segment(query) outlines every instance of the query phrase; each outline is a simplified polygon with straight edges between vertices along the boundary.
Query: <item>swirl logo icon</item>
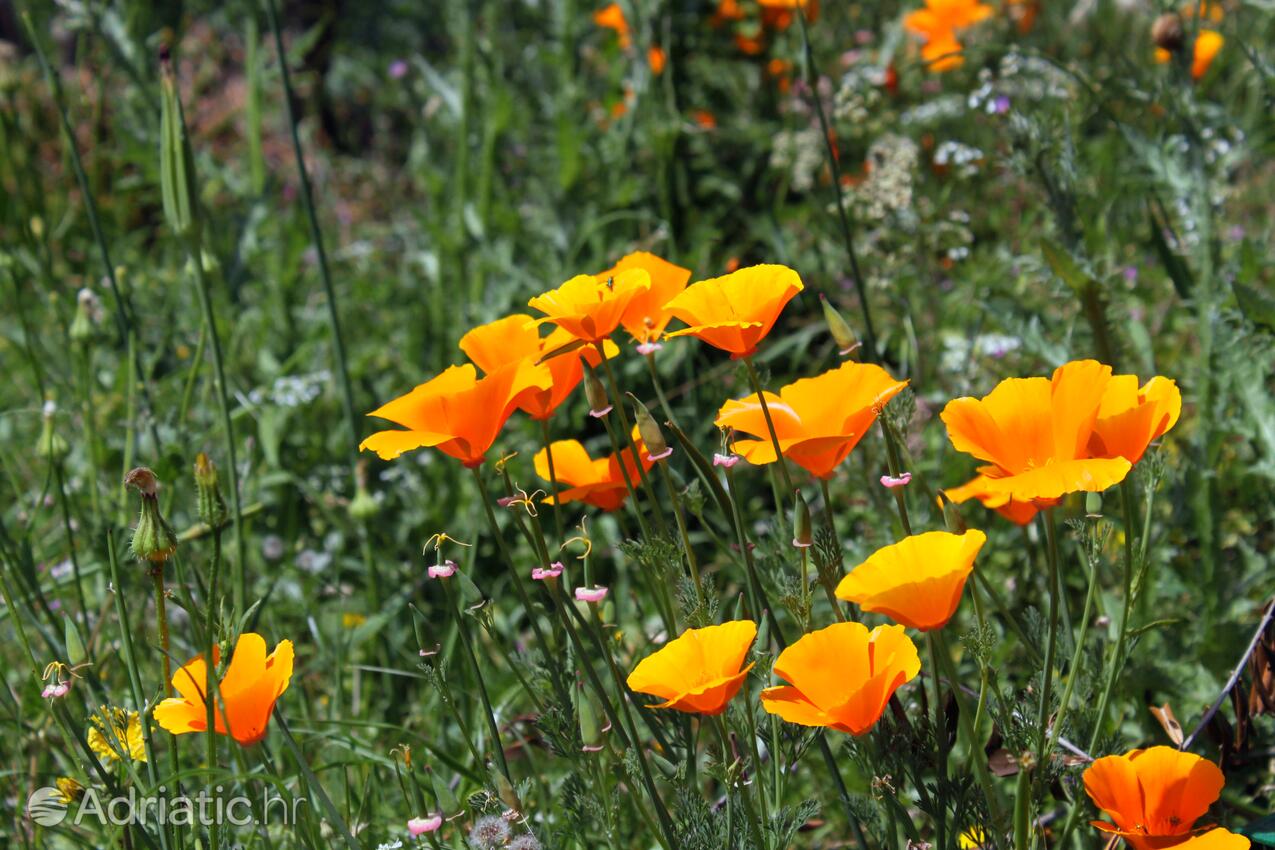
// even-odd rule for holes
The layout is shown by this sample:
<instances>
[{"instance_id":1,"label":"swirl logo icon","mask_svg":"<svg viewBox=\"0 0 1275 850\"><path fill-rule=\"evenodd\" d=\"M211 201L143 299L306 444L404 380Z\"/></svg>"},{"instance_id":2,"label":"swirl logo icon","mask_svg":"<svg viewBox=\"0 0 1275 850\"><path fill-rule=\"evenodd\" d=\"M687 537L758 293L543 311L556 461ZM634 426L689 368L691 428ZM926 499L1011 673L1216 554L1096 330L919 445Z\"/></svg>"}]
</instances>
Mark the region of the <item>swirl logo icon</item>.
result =
<instances>
[{"instance_id":1,"label":"swirl logo icon","mask_svg":"<svg viewBox=\"0 0 1275 850\"><path fill-rule=\"evenodd\" d=\"M48 827L57 826L67 817L67 808L61 792L57 787L46 787L37 788L29 797L27 804L27 812L32 821L39 825Z\"/></svg>"}]
</instances>

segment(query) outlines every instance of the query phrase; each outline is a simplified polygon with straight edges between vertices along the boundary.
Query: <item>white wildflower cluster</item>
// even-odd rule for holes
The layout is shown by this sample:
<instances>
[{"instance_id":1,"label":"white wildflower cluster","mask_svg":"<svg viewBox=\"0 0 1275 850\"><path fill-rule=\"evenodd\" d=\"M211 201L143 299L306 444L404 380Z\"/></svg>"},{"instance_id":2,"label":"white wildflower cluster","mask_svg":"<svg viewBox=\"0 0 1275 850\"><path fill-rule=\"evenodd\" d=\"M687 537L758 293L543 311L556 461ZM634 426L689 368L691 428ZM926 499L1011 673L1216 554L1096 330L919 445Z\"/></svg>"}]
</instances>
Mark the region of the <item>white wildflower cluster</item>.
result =
<instances>
[{"instance_id":1,"label":"white wildflower cluster","mask_svg":"<svg viewBox=\"0 0 1275 850\"><path fill-rule=\"evenodd\" d=\"M853 66L843 77L833 100L833 116L837 122L859 125L868 121L874 109L881 101L881 90L885 77L885 70L879 67L866 65Z\"/></svg>"},{"instance_id":2,"label":"white wildflower cluster","mask_svg":"<svg viewBox=\"0 0 1275 850\"><path fill-rule=\"evenodd\" d=\"M890 134L877 139L868 150L868 175L859 185L849 190L850 199L862 217L880 221L890 215L902 213L912 207L915 170L919 159L919 149L915 142L906 137Z\"/></svg>"},{"instance_id":3,"label":"white wildflower cluster","mask_svg":"<svg viewBox=\"0 0 1275 850\"><path fill-rule=\"evenodd\" d=\"M811 127L806 129L780 132L775 138L769 161L771 168L788 172L790 184L794 191L807 192L815 186L815 177L823 162L824 155L823 138L818 128Z\"/></svg>"},{"instance_id":4,"label":"white wildflower cluster","mask_svg":"<svg viewBox=\"0 0 1275 850\"><path fill-rule=\"evenodd\" d=\"M304 375L286 376L278 377L270 388L255 388L249 394L249 399L255 406L267 402L281 407L293 408L308 404L320 395L324 386L330 381L331 373L325 369Z\"/></svg>"},{"instance_id":5,"label":"white wildflower cluster","mask_svg":"<svg viewBox=\"0 0 1275 850\"><path fill-rule=\"evenodd\" d=\"M923 127L964 116L967 110L964 98L957 94L939 97L906 110L899 117L900 125L906 127Z\"/></svg>"},{"instance_id":6,"label":"white wildflower cluster","mask_svg":"<svg viewBox=\"0 0 1275 850\"><path fill-rule=\"evenodd\" d=\"M981 150L954 140L948 140L939 144L935 151L932 162L937 166L951 169L957 176L966 177L975 175L984 155Z\"/></svg>"}]
</instances>

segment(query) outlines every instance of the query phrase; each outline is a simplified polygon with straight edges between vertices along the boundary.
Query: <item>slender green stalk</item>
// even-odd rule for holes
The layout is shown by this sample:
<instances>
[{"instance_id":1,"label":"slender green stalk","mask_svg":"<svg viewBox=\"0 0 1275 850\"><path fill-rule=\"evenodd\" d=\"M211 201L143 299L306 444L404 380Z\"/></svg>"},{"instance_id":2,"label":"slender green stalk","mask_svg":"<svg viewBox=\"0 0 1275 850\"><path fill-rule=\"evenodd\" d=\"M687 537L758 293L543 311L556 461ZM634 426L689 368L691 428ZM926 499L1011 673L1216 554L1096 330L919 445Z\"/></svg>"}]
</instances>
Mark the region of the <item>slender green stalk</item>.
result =
<instances>
[{"instance_id":1,"label":"slender green stalk","mask_svg":"<svg viewBox=\"0 0 1275 850\"><path fill-rule=\"evenodd\" d=\"M211 343L215 382L227 458L233 522L232 530L236 553L233 574L233 598L236 611L241 614L246 611L246 548L242 524L242 509L234 427L231 414L220 335L216 327L210 289L203 266L202 255L198 241L187 244L187 253L194 270L204 320Z\"/></svg>"},{"instance_id":2,"label":"slender green stalk","mask_svg":"<svg viewBox=\"0 0 1275 850\"><path fill-rule=\"evenodd\" d=\"M936 764L937 778L935 789L937 808L935 815L936 843L938 850L947 850L947 809L946 805L948 770L948 736L941 683L939 674L940 666L939 651L934 629L927 633L927 641L931 659L931 667L934 695L933 718L937 760ZM957 684L953 680L952 687L956 690Z\"/></svg>"},{"instance_id":3,"label":"slender green stalk","mask_svg":"<svg viewBox=\"0 0 1275 850\"><path fill-rule=\"evenodd\" d=\"M292 753L310 788L316 795L328 819L329 824L340 836L348 850L362 850L360 844L352 835L349 827L329 797L318 778L314 773L296 741L281 712L276 712L274 718L283 735L286 744Z\"/></svg>"},{"instance_id":4,"label":"slender green stalk","mask_svg":"<svg viewBox=\"0 0 1275 850\"><path fill-rule=\"evenodd\" d=\"M222 530L218 528L213 531L213 549L209 569L210 574L208 596L205 602L205 684L204 697L206 712L205 754L209 776L206 785L207 794L212 795L214 783L212 773L217 763L217 734L215 730L217 681L216 644L216 614L219 604L218 595L222 548ZM211 847L216 848L221 846L219 842L220 823L214 818L210 828Z\"/></svg>"},{"instance_id":5,"label":"slender green stalk","mask_svg":"<svg viewBox=\"0 0 1275 850\"><path fill-rule=\"evenodd\" d=\"M652 539L651 531L638 499L636 489L629 472L628 465L623 462L623 450L619 439L616 434L608 413L602 417L612 447L612 451L620 468L622 478L626 486L631 506L637 518L642 535L645 540Z\"/></svg>"},{"instance_id":6,"label":"slender green stalk","mask_svg":"<svg viewBox=\"0 0 1275 850\"><path fill-rule=\"evenodd\" d=\"M864 278L861 272L854 243L853 229L843 194L839 161L833 146L833 138L816 81L815 66L804 8L799 8L797 14L800 26L805 64L805 77L819 122L827 156L827 161L832 177L830 184L835 197L841 231L864 323L864 349L867 361L877 363L880 356Z\"/></svg>"},{"instance_id":7,"label":"slender green stalk","mask_svg":"<svg viewBox=\"0 0 1275 850\"><path fill-rule=\"evenodd\" d=\"M672 425L676 427L678 423L663 389L655 364L655 356L653 352L645 355L644 359L647 365L652 384L662 411Z\"/></svg>"},{"instance_id":8,"label":"slender green stalk","mask_svg":"<svg viewBox=\"0 0 1275 850\"><path fill-rule=\"evenodd\" d=\"M81 571L67 493L66 494L64 465L62 459L54 459L53 464L64 526L67 536L77 601L80 612L80 617L86 631L90 630L89 612L83 587Z\"/></svg>"},{"instance_id":9,"label":"slender green stalk","mask_svg":"<svg viewBox=\"0 0 1275 850\"><path fill-rule=\"evenodd\" d=\"M765 848L762 826L752 802L747 786L740 782L737 787L733 781L737 760L732 749L724 722L720 716L709 717L709 724L716 730L721 750L722 763L727 766L727 775L732 778L726 789L727 802L729 807L732 798L737 794L744 803L746 818L755 848Z\"/></svg>"},{"instance_id":10,"label":"slender green stalk","mask_svg":"<svg viewBox=\"0 0 1275 850\"><path fill-rule=\"evenodd\" d=\"M667 470L667 464L665 460L659 460L656 464L659 468L667 496L672 507L681 538L685 555L696 591L697 599L702 605L705 600L702 582L697 560L692 547L680 500L673 485L671 473Z\"/></svg>"},{"instance_id":11,"label":"slender green stalk","mask_svg":"<svg viewBox=\"0 0 1275 850\"><path fill-rule=\"evenodd\" d=\"M893 432L881 416L880 421L881 427L885 440L887 452L887 464L891 477L899 477L901 473L901 463L898 449ZM910 536L912 532L907 506L904 488L896 487L892 491L902 527L905 534Z\"/></svg>"},{"instance_id":12,"label":"slender green stalk","mask_svg":"<svg viewBox=\"0 0 1275 850\"><path fill-rule=\"evenodd\" d=\"M557 537L560 544L565 539L564 526L561 514L562 508L558 501L559 484L556 473L555 463L551 447L552 443L547 419L539 420L543 446L545 450L550 482L554 492L553 513Z\"/></svg>"},{"instance_id":13,"label":"slender green stalk","mask_svg":"<svg viewBox=\"0 0 1275 850\"><path fill-rule=\"evenodd\" d=\"M975 775L987 804L990 819L999 831L1004 824L1000 796L994 784L984 749L977 737L976 713L971 711L960 686L942 628L928 633L937 645L937 657L943 674L947 676L952 693L957 703L958 726L967 738L970 749L970 758L975 768ZM938 671L934 673L937 679Z\"/></svg>"},{"instance_id":14,"label":"slender green stalk","mask_svg":"<svg viewBox=\"0 0 1275 850\"><path fill-rule=\"evenodd\" d=\"M637 474L651 508L657 525L663 534L667 531L663 516L643 465L638 448L633 439L632 428L624 403L624 397L609 359L607 358L604 345L597 342L596 347L607 377L611 403L619 418L624 441L633 458Z\"/></svg>"},{"instance_id":15,"label":"slender green stalk","mask_svg":"<svg viewBox=\"0 0 1275 850\"><path fill-rule=\"evenodd\" d=\"M787 495L791 495L795 490L782 449L762 386L751 356L742 358L753 389L758 399L776 455L776 462L782 476ZM783 515L787 507L783 499L776 493L776 504L779 515Z\"/></svg>"},{"instance_id":16,"label":"slender green stalk","mask_svg":"<svg viewBox=\"0 0 1275 850\"><path fill-rule=\"evenodd\" d=\"M1047 543L1048 587L1049 595L1046 646L1042 671L1042 684L1037 719L1036 771L1042 776L1046 773L1045 759L1047 755L1049 716L1052 695L1053 673L1059 626L1059 610L1061 590L1059 578L1059 560L1057 534L1054 515L1055 507L1044 510ZM1035 792L1029 792L1033 798Z\"/></svg>"},{"instance_id":17,"label":"slender green stalk","mask_svg":"<svg viewBox=\"0 0 1275 850\"><path fill-rule=\"evenodd\" d=\"M498 766L505 778L512 784L513 780L504 752L504 748L483 672L473 648L473 642L450 580L444 578L442 582L447 599L448 609L456 624L460 637L459 643L473 672L483 708L485 718Z\"/></svg>"}]
</instances>

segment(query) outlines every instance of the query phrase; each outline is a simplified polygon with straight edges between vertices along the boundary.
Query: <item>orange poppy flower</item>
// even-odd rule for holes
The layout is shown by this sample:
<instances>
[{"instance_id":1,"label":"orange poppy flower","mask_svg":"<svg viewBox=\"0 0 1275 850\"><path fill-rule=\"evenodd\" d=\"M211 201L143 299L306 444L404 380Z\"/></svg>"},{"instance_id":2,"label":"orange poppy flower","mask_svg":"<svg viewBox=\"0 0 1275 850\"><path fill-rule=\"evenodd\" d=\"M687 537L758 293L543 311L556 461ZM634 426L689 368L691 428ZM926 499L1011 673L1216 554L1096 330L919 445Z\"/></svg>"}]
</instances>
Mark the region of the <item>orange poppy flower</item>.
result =
<instances>
[{"instance_id":1,"label":"orange poppy flower","mask_svg":"<svg viewBox=\"0 0 1275 850\"><path fill-rule=\"evenodd\" d=\"M704 280L691 285L665 305L665 309L690 327L667 334L669 338L692 335L718 348L731 353L733 359L751 355L773 326L783 308L804 286L797 272L783 265L763 264L740 269L720 277Z\"/></svg>"},{"instance_id":2,"label":"orange poppy flower","mask_svg":"<svg viewBox=\"0 0 1275 850\"><path fill-rule=\"evenodd\" d=\"M1191 77L1197 81L1208 71L1217 55L1225 44L1225 38L1217 31L1210 29L1201 29L1193 46ZM1155 55L1156 61L1162 64L1169 62L1172 56L1170 52L1162 48L1156 48Z\"/></svg>"},{"instance_id":3,"label":"orange poppy flower","mask_svg":"<svg viewBox=\"0 0 1275 850\"><path fill-rule=\"evenodd\" d=\"M945 488L943 492L952 502L959 504L971 499L977 499L985 507L994 510L1017 525L1028 525L1040 510L1033 502L1018 501L1003 493L992 493L987 488L987 476L978 475L964 485L952 488Z\"/></svg>"},{"instance_id":4,"label":"orange poppy flower","mask_svg":"<svg viewBox=\"0 0 1275 850\"><path fill-rule=\"evenodd\" d=\"M665 68L667 56L665 52L660 46L653 46L649 47L647 52L648 64L651 70L652 74L657 75L661 74Z\"/></svg>"},{"instance_id":5,"label":"orange poppy flower","mask_svg":"<svg viewBox=\"0 0 1275 850\"><path fill-rule=\"evenodd\" d=\"M1150 443L1168 431L1176 424L1181 412L1181 392L1173 379L1155 376L1139 389L1137 376L1132 375L1117 375L1112 377L1103 396L1089 444L1090 454L1095 457L1122 457L1134 464L1138 463Z\"/></svg>"},{"instance_id":6,"label":"orange poppy flower","mask_svg":"<svg viewBox=\"0 0 1275 850\"><path fill-rule=\"evenodd\" d=\"M966 581L973 569L973 561L986 541L984 532L972 529L958 535L941 530L907 537L897 543L881 548L843 578L835 590L838 598L859 604L862 610L881 613L903 625L923 631L941 628L950 620L958 606Z\"/></svg>"},{"instance_id":7,"label":"orange poppy flower","mask_svg":"<svg viewBox=\"0 0 1275 850\"><path fill-rule=\"evenodd\" d=\"M764 27L780 31L788 29L792 24L798 11L804 9L805 14L808 22L812 23L817 19L819 10L817 0L758 0L761 11L762 23Z\"/></svg>"},{"instance_id":8,"label":"orange poppy flower","mask_svg":"<svg viewBox=\"0 0 1275 850\"><path fill-rule=\"evenodd\" d=\"M715 116L711 111L701 109L693 111L691 116L696 125L700 128L706 130L711 130L717 128L717 121Z\"/></svg>"},{"instance_id":9,"label":"orange poppy flower","mask_svg":"<svg viewBox=\"0 0 1275 850\"><path fill-rule=\"evenodd\" d=\"M1100 491L1124 479L1132 465L1126 458L1092 458L1088 449L1104 394L1111 379L1111 368L1092 360L1070 362L1056 369L1051 380L1039 377L1006 379L983 399L961 398L948 402L941 415L954 447L991 464L980 468L986 492L1019 501L1051 504L1065 494L1078 491Z\"/></svg>"},{"instance_id":10,"label":"orange poppy flower","mask_svg":"<svg viewBox=\"0 0 1275 850\"><path fill-rule=\"evenodd\" d=\"M548 449L542 449L534 456L534 467L538 475L548 482L555 476L558 482L568 484L570 488L544 499L546 503L566 504L579 501L609 511L620 509L629 494L620 465L622 461L632 484L636 485L640 478L630 450L624 449L618 459L614 454L594 460L582 444L573 439L552 442ZM634 428L634 439L644 472L654 465L647 457L647 451ZM551 477L548 462L551 451L554 467Z\"/></svg>"},{"instance_id":11,"label":"orange poppy flower","mask_svg":"<svg viewBox=\"0 0 1275 850\"><path fill-rule=\"evenodd\" d=\"M740 620L696 629L689 629L641 661L627 678L627 685L633 691L658 697L666 701L649 707L709 715L720 715L742 687L753 664L741 666L757 634L757 625L751 620Z\"/></svg>"},{"instance_id":12,"label":"orange poppy flower","mask_svg":"<svg viewBox=\"0 0 1275 850\"><path fill-rule=\"evenodd\" d=\"M1147 749L1134 749L1123 755L1113 755L1097 759L1083 774L1084 787L1095 804L1115 822L1093 821L1093 825L1103 831L1120 835L1135 850L1157 850L1178 845L1190 837L1195 823L1219 796L1224 785L1224 778L1220 769L1208 759L1167 746L1157 746Z\"/></svg>"},{"instance_id":13,"label":"orange poppy flower","mask_svg":"<svg viewBox=\"0 0 1275 850\"><path fill-rule=\"evenodd\" d=\"M659 339L673 315L664 307L672 298L684 291L691 276L691 271L676 265L648 252L638 251L624 256L611 268L593 276L604 284L608 279L617 279L624 272L636 269L644 270L649 276L650 284L648 289L635 295L629 302L620 319L621 323L638 342L653 342Z\"/></svg>"},{"instance_id":14,"label":"orange poppy flower","mask_svg":"<svg viewBox=\"0 0 1275 850\"><path fill-rule=\"evenodd\" d=\"M745 16L744 12L740 5L739 0L718 0L714 14L709 22L714 26L719 26L725 22L742 20Z\"/></svg>"},{"instance_id":15,"label":"orange poppy flower","mask_svg":"<svg viewBox=\"0 0 1275 850\"><path fill-rule=\"evenodd\" d=\"M545 318L535 320L537 324L552 322L576 338L588 343L596 343L606 338L615 330L632 301L651 288L651 275L643 268L629 268L605 279L600 279L592 275L577 275L556 288L530 299L527 305L545 314Z\"/></svg>"},{"instance_id":16,"label":"orange poppy flower","mask_svg":"<svg viewBox=\"0 0 1275 850\"><path fill-rule=\"evenodd\" d=\"M957 31L964 29L991 16L993 12L992 7L974 0L926 0L925 7L908 13L903 20L904 28L921 38L923 43L921 56L931 70L941 72L954 69L963 64L962 46L956 36Z\"/></svg>"},{"instance_id":17,"label":"orange poppy flower","mask_svg":"<svg viewBox=\"0 0 1275 850\"><path fill-rule=\"evenodd\" d=\"M522 360L536 362L545 355L573 342L574 337L557 327L547 337L541 337L530 315L514 314L470 330L460 340L459 347L479 369L488 374ZM576 352L555 356L539 364L550 373L551 387L522 395L517 407L536 420L547 420L583 379L582 357L593 367L601 363L596 348L586 347ZM620 350L608 340L604 345L608 358L616 356Z\"/></svg>"},{"instance_id":18,"label":"orange poppy flower","mask_svg":"<svg viewBox=\"0 0 1275 850\"><path fill-rule=\"evenodd\" d=\"M964 58L962 54L963 46L952 32L942 32L929 37L923 44L921 50L921 58L929 70L940 74L963 66Z\"/></svg>"},{"instance_id":19,"label":"orange poppy flower","mask_svg":"<svg viewBox=\"0 0 1275 850\"><path fill-rule=\"evenodd\" d=\"M870 631L861 623L845 621L805 635L781 652L774 665L774 673L790 684L767 688L760 695L764 709L790 722L807 726L833 728L856 735L863 735L878 721L889 699L897 689L920 673L920 662L916 647L900 625L881 625Z\"/></svg>"},{"instance_id":20,"label":"orange poppy flower","mask_svg":"<svg viewBox=\"0 0 1275 850\"><path fill-rule=\"evenodd\" d=\"M232 736L241 746L253 744L263 739L276 702L287 689L293 672L294 650L291 641L283 640L267 656L265 639L256 633L243 633L239 637L227 668L218 685L215 724L215 733ZM207 731L207 704L205 700L207 673L204 656L199 656L191 660L174 674L171 684L181 697L168 698L155 707L152 715L161 727L175 735ZM220 662L220 652L214 647L214 665Z\"/></svg>"},{"instance_id":21,"label":"orange poppy flower","mask_svg":"<svg viewBox=\"0 0 1275 850\"><path fill-rule=\"evenodd\" d=\"M551 371L526 359L502 367L479 379L472 364L452 366L436 377L368 414L403 426L406 430L384 430L371 435L360 444L360 450L370 449L385 461L396 458L404 452L423 447L435 447L470 467L479 466L513 410L531 394L551 390L552 384Z\"/></svg>"},{"instance_id":22,"label":"orange poppy flower","mask_svg":"<svg viewBox=\"0 0 1275 850\"><path fill-rule=\"evenodd\" d=\"M601 9L594 12L593 20L596 25L602 28L611 29L616 33L620 47L627 50L631 43L631 30L621 7L618 3L613 2Z\"/></svg>"},{"instance_id":23,"label":"orange poppy flower","mask_svg":"<svg viewBox=\"0 0 1275 850\"><path fill-rule=\"evenodd\" d=\"M778 395L766 391L764 397L784 456L819 478L828 478L856 445L874 422L881 408L907 385L908 381L897 381L879 366L849 361L814 378L802 379L781 388ZM736 440L734 447L736 452L753 464L761 465L776 462L775 449L756 393L741 400L728 400L720 410L714 424L756 436L757 440Z\"/></svg>"}]
</instances>

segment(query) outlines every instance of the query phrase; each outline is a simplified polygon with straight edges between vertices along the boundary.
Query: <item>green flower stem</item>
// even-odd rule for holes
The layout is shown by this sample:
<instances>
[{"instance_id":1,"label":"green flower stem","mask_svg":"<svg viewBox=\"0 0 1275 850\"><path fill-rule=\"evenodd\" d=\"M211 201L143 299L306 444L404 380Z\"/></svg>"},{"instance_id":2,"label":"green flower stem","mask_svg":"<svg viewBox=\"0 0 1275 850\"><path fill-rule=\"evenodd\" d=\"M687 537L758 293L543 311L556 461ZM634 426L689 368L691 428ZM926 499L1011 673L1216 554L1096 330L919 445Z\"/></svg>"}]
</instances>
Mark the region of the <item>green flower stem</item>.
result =
<instances>
[{"instance_id":1,"label":"green flower stem","mask_svg":"<svg viewBox=\"0 0 1275 850\"><path fill-rule=\"evenodd\" d=\"M655 392L662 412L673 427L678 427L678 423L665 393L655 365L655 355L653 351L643 356L646 363L653 387Z\"/></svg>"},{"instance_id":2,"label":"green flower stem","mask_svg":"<svg viewBox=\"0 0 1275 850\"><path fill-rule=\"evenodd\" d=\"M776 462L783 480L786 493L789 497L795 490L769 408L759 377L752 360L752 356L742 357L752 387L757 397L776 455ZM779 516L783 516L787 509L786 498L775 492L776 508Z\"/></svg>"},{"instance_id":3,"label":"green flower stem","mask_svg":"<svg viewBox=\"0 0 1275 850\"><path fill-rule=\"evenodd\" d=\"M652 534L637 497L636 489L629 473L628 467L623 461L623 452L620 441L616 434L609 413L601 417L608 434L612 449L620 469L622 478L626 486L631 506L636 517L644 540L652 540Z\"/></svg>"},{"instance_id":4,"label":"green flower stem","mask_svg":"<svg viewBox=\"0 0 1275 850\"><path fill-rule=\"evenodd\" d=\"M902 469L900 459L899 449L892 431L882 415L879 419L885 440L887 452L887 465L891 477L899 477ZM904 487L896 487L892 491L896 506L904 533L910 537L912 530L907 507Z\"/></svg>"},{"instance_id":5,"label":"green flower stem","mask_svg":"<svg viewBox=\"0 0 1275 850\"><path fill-rule=\"evenodd\" d=\"M1059 610L1061 591L1059 576L1059 559L1056 524L1054 515L1055 507L1044 510L1047 545L1046 550L1048 569L1048 591L1049 595L1046 646L1042 671L1042 686L1037 718L1036 770L1042 777L1045 772L1045 759L1047 755L1048 725L1051 702L1054 666L1060 615ZM1034 784L1029 784L1029 795L1034 796Z\"/></svg>"},{"instance_id":6,"label":"green flower stem","mask_svg":"<svg viewBox=\"0 0 1275 850\"><path fill-rule=\"evenodd\" d=\"M658 501L643 466L638 448L632 437L632 426L628 418L623 396L614 370L606 355L604 343L595 343L608 381L609 400L618 416L625 441L633 458L638 477L652 510L656 525L662 534L667 534L668 530Z\"/></svg>"},{"instance_id":7,"label":"green flower stem","mask_svg":"<svg viewBox=\"0 0 1275 850\"><path fill-rule=\"evenodd\" d=\"M315 793L331 827L337 832L348 850L362 850L359 843L352 835L348 825L326 792L318 778L314 773L294 737L282 713L275 711L275 720L283 735L286 745L293 755L310 789Z\"/></svg>"},{"instance_id":8,"label":"green flower stem","mask_svg":"<svg viewBox=\"0 0 1275 850\"><path fill-rule=\"evenodd\" d=\"M948 775L948 736L941 683L939 674L940 666L939 652L934 630L926 633L931 660L931 678L933 682L934 716L934 731L937 759L936 763L937 779L935 790L937 809L935 813L936 845L939 850L947 850L947 829L946 790ZM952 687L956 689L956 682L952 681Z\"/></svg>"},{"instance_id":9,"label":"green flower stem","mask_svg":"<svg viewBox=\"0 0 1275 850\"><path fill-rule=\"evenodd\" d=\"M215 785L212 773L217 763L217 735L215 727L218 684L216 679L217 665L214 660L217 641L216 634L216 613L218 606L218 595L222 548L222 532L220 528L213 531L213 549L209 569L209 584L205 615L205 683L204 698L206 713L205 756L209 772L206 790L211 797ZM210 843L213 848L220 847L220 823L214 818L210 826Z\"/></svg>"},{"instance_id":10,"label":"green flower stem","mask_svg":"<svg viewBox=\"0 0 1275 850\"><path fill-rule=\"evenodd\" d=\"M877 363L879 358L876 335L864 279L858 261L852 225L843 194L839 161L833 146L833 138L817 85L815 66L804 8L798 8L797 15L800 25L804 58L805 78L819 122L827 156L827 161L832 177L830 184L835 197L841 231L864 323L864 351L867 361Z\"/></svg>"},{"instance_id":11,"label":"green flower stem","mask_svg":"<svg viewBox=\"0 0 1275 850\"><path fill-rule=\"evenodd\" d=\"M763 830L748 789L742 782L735 786L735 775L737 760L731 747L725 724L720 716L709 717L709 723L716 731L721 751L722 763L726 768L727 775L730 779L726 792L728 808L734 796L738 794L745 808L746 818L755 848L764 848ZM729 841L727 847L732 846Z\"/></svg>"},{"instance_id":12,"label":"green flower stem","mask_svg":"<svg viewBox=\"0 0 1275 850\"><path fill-rule=\"evenodd\" d=\"M211 343L215 374L215 382L227 458L234 540L236 555L233 574L233 597L235 609L239 614L246 612L246 547L242 524L242 509L234 427L231 415L220 336L216 327L211 294L203 264L200 244L197 239L187 243L187 253L194 271L205 323Z\"/></svg>"},{"instance_id":13,"label":"green flower stem","mask_svg":"<svg viewBox=\"0 0 1275 850\"><path fill-rule=\"evenodd\" d=\"M558 501L559 485L553 455L551 448L552 443L547 419L539 420L543 446L545 450L550 482L553 489L554 497L552 506L556 533L560 544L565 539L564 526L562 518L562 507Z\"/></svg>"},{"instance_id":14,"label":"green flower stem","mask_svg":"<svg viewBox=\"0 0 1275 850\"><path fill-rule=\"evenodd\" d=\"M483 672L473 648L473 642L457 598L449 579L441 579L447 599L448 609L456 624L460 638L459 642L475 677L475 683L478 689L492 744L500 771L512 785L513 779L506 758L496 719Z\"/></svg>"},{"instance_id":15,"label":"green flower stem","mask_svg":"<svg viewBox=\"0 0 1275 850\"><path fill-rule=\"evenodd\" d=\"M666 494L672 507L682 542L682 545L696 592L698 602L703 605L705 601L702 581L696 557L693 550L680 500L672 481L672 477L667 467L667 460L660 460L655 463L659 468Z\"/></svg>"},{"instance_id":16,"label":"green flower stem","mask_svg":"<svg viewBox=\"0 0 1275 850\"><path fill-rule=\"evenodd\" d=\"M83 582L70 510L69 500L66 492L64 462L56 458L53 462L64 527L67 535L77 601L80 612L80 617L86 632L90 630L89 611L83 587ZM91 487L95 490L96 480Z\"/></svg>"}]
</instances>

